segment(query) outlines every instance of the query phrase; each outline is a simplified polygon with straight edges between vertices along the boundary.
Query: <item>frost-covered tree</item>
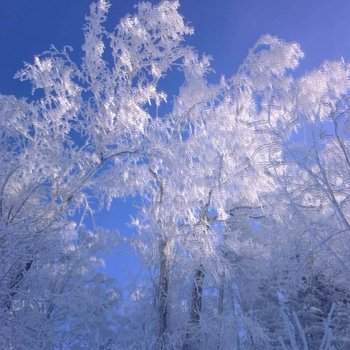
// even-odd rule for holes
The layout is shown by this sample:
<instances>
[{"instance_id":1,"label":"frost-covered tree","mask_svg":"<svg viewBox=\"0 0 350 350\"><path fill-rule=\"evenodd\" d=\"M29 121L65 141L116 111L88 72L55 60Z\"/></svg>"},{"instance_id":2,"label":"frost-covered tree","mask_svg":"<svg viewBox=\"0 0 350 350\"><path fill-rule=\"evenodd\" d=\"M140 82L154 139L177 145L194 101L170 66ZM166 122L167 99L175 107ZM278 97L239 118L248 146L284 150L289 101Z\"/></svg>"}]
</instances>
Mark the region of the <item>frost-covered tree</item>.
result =
<instances>
[{"instance_id":1,"label":"frost-covered tree","mask_svg":"<svg viewBox=\"0 0 350 350\"><path fill-rule=\"evenodd\" d=\"M27 64L16 76L22 80L29 80L33 86L33 91L40 90L39 97L27 101L10 96L1 96L1 172L0 176L1 260L1 346L8 349L33 348L109 348L117 329L114 313L119 297L112 284L96 270L97 259L93 256L112 246L116 237L106 240L103 231L90 231L84 228L85 217L97 208L89 197L97 195L100 199L100 207L110 203L113 198L131 194L141 190L147 180L143 176L146 160L153 150L149 148L148 129L152 129L152 117L145 106L151 102L158 105L166 96L157 89L157 83L164 74L183 54L182 41L184 35L192 33L177 12L178 3L167 1L155 6L145 3L139 4L137 15L125 17L111 34L102 27L109 5L105 0L92 4L84 31L85 36L83 64L79 66L69 58L70 47L60 51L53 47ZM112 61L104 60L107 42Z\"/></svg>"},{"instance_id":2,"label":"frost-covered tree","mask_svg":"<svg viewBox=\"0 0 350 350\"><path fill-rule=\"evenodd\" d=\"M215 346L213 324L215 312L222 313L224 292L222 278L225 274L227 294L233 295L231 318L238 338L238 346L245 348L307 345L312 348L334 344L324 324L330 315L334 315L329 301L324 307L318 331L313 334L307 329L315 307L300 299L306 283L314 283L325 267L324 263L331 264L331 272L341 271L341 279L345 279L346 265L333 248L327 247L330 235L322 240L326 226L336 234L346 233L346 214L340 212L329 186L316 187L308 175L310 163L302 157L311 157L310 147L330 161L333 157L306 137L317 132L318 128L330 128L327 123L310 124L304 117L313 113L313 105L304 101L311 96L302 89L309 75L296 79L291 73L303 55L298 45L286 43L276 38L266 36L259 40L238 72L233 78L216 86L208 86L204 79L204 62L199 60L186 61L184 69L187 79L175 104L171 116L176 131L175 144L171 142L173 135L162 138L166 151L156 160L157 168L152 170L156 194L145 217L153 241L159 234L168 249L159 249L159 289L162 302L160 312L161 331L167 331L167 337L178 339L176 321L185 319L177 311L172 326L169 321L173 319L166 303L178 303L178 311L185 302L189 315L189 327L200 327L201 331L180 330L185 348L225 346L232 337L228 327ZM333 68L325 74L323 65L318 71L332 78L334 93L326 91L327 103L341 103L348 89L346 81L346 66L340 62L331 64ZM342 178L346 172L346 138L338 138L335 127L333 133L342 154L336 158L340 165L329 167L330 173L344 168ZM316 203L307 205L299 200L312 196L313 191L324 196L316 202L322 207L332 207L338 216L338 223L331 220L328 213L318 210ZM286 322L284 301L291 303L299 294L299 302L289 309L291 321ZM340 294L333 289L334 297L346 296L348 288L338 278L335 284L342 290ZM218 293L219 306L215 308L204 306L216 299L207 294ZM316 88L309 93L317 100L326 93ZM315 245L329 250L326 255L313 252ZM343 193L343 207L346 208L346 191L338 180L338 185ZM177 287L181 283L188 290L187 297ZM328 286L317 287L319 293L327 294ZM298 330L296 341L290 333L291 328ZM339 302L344 313L347 297ZM269 309L271 316L269 325L264 317ZM313 262L312 271L308 271L310 258L319 262ZM275 280L266 291L266 280ZM276 248L281 246L280 255L273 254ZM268 303L262 303L264 295L269 297ZM303 135L303 146L297 141ZM261 264L271 269L261 269ZM277 237L272 240L268 233Z\"/></svg>"}]
</instances>

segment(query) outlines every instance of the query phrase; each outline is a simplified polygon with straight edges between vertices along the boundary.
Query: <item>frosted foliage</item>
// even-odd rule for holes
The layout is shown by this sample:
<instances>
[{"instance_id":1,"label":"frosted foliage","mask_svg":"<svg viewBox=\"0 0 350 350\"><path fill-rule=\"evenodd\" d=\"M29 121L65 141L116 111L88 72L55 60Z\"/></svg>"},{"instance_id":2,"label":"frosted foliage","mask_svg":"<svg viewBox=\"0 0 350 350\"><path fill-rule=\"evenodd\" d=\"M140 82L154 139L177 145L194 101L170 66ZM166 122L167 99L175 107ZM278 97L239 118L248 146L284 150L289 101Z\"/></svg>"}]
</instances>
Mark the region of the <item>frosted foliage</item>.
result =
<instances>
[{"instance_id":1,"label":"frosted foliage","mask_svg":"<svg viewBox=\"0 0 350 350\"><path fill-rule=\"evenodd\" d=\"M131 78L135 76L140 69L144 69L156 79L160 77L170 66L174 58L174 54L179 54L178 49L178 45L182 41L185 34L192 34L192 29L184 24L182 17L177 12L179 5L178 1L164 1L157 6L153 6L149 3L141 3L138 7L138 11L137 15L128 17L122 20L116 31L115 35L111 39L111 43L113 50L113 57L118 68L124 70L126 79L130 73Z\"/></svg>"},{"instance_id":2,"label":"frosted foliage","mask_svg":"<svg viewBox=\"0 0 350 350\"><path fill-rule=\"evenodd\" d=\"M218 92L218 86L211 86L206 82L205 75L211 70L209 57L200 57L192 51L189 51L185 54L183 66L185 81L184 85L180 89L179 94L175 101L173 113L174 118L187 119L191 118L195 120L200 114L195 110L200 110L202 106L214 99Z\"/></svg>"},{"instance_id":3,"label":"frosted foliage","mask_svg":"<svg viewBox=\"0 0 350 350\"><path fill-rule=\"evenodd\" d=\"M349 78L350 74L349 65L342 61L338 62L325 62L319 69L312 72L301 78L299 82L297 91L298 95L300 112L306 115L310 121L315 121L319 119L325 119L331 112L338 99L348 92L350 87Z\"/></svg>"},{"instance_id":4,"label":"frosted foliage","mask_svg":"<svg viewBox=\"0 0 350 350\"><path fill-rule=\"evenodd\" d=\"M263 90L270 87L270 84L276 80L282 78L287 72L296 68L304 55L298 43L288 43L276 37L266 35L261 37L250 51L239 71L243 74L247 74L253 81L255 91Z\"/></svg>"},{"instance_id":5,"label":"frosted foliage","mask_svg":"<svg viewBox=\"0 0 350 350\"><path fill-rule=\"evenodd\" d=\"M103 137L106 143L113 143L117 135L123 136L123 140L134 139L136 135L142 135L151 117L144 105L154 102L158 105L166 98L165 94L157 89L157 83L160 77L169 69L172 64L183 56L185 50L180 46L184 35L192 33L191 29L185 25L181 16L177 13L178 3L165 1L155 7L148 3L139 3L137 15L125 17L117 26L114 33L107 33L102 26L108 6L92 5L88 24L85 30L86 41L83 47L86 52L86 56L84 60L84 74L88 80L93 97L89 107L89 114L92 113L91 122L96 124L98 135L96 135L99 141ZM103 58L103 52L107 53L107 41L110 45L110 53L113 58L113 66L109 65ZM99 120L95 120L96 108L100 112ZM138 142L134 142L136 147Z\"/></svg>"}]
</instances>

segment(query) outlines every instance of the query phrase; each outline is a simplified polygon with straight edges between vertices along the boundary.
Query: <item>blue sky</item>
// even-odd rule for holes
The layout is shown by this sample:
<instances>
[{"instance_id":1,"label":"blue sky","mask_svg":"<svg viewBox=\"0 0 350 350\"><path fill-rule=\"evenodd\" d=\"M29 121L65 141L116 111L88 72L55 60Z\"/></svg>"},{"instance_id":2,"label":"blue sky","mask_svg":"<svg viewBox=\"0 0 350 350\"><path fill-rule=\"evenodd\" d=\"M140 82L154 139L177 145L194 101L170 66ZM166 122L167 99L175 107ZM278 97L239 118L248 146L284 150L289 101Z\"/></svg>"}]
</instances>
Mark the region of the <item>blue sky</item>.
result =
<instances>
[{"instance_id":1,"label":"blue sky","mask_svg":"<svg viewBox=\"0 0 350 350\"><path fill-rule=\"evenodd\" d=\"M269 33L291 41L299 41L306 54L302 68L309 70L318 65L325 59L335 59L341 56L349 60L350 55L350 1L345 0L181 0L181 14L195 27L195 36L190 38L189 42L197 47L198 51L210 54L214 59L213 66L218 74L231 74L245 57L248 50L262 34ZM59 48L65 45L71 45L75 50L75 54L79 58L83 35L81 30L90 0L73 1L69 0L2 0L0 15L0 93L25 95L29 91L28 87L12 79L15 72L22 67L23 61L30 61L34 55L43 51L53 44ZM120 17L133 10L134 0L113 0L109 18L109 25L113 27Z\"/></svg>"},{"instance_id":2,"label":"blue sky","mask_svg":"<svg viewBox=\"0 0 350 350\"><path fill-rule=\"evenodd\" d=\"M218 75L222 74L231 75L246 56L248 50L262 34L269 33L280 37L288 41L298 41L305 53L305 58L300 71L310 70L318 65L325 59L337 59L342 56L348 61L350 57L350 0L344 0L200 0L182 0L180 11L195 29L195 35L189 38L189 43L197 48L198 52L210 54L214 59L213 66ZM12 79L14 73L23 66L23 61L32 61L34 55L46 50L53 43L58 49L68 44L74 48L74 56L79 60L83 36L81 29L84 23L84 17L88 12L90 0L2 0L0 12L0 93L27 96L30 92L30 85ZM122 230L129 230L125 224L132 210L132 202L117 201L110 213L104 212L97 219L97 223L115 226ZM112 29L117 21L128 12L132 12L135 0L111 0L112 5L107 26ZM126 259L126 253L120 260ZM114 267L113 274L118 274Z\"/></svg>"}]
</instances>

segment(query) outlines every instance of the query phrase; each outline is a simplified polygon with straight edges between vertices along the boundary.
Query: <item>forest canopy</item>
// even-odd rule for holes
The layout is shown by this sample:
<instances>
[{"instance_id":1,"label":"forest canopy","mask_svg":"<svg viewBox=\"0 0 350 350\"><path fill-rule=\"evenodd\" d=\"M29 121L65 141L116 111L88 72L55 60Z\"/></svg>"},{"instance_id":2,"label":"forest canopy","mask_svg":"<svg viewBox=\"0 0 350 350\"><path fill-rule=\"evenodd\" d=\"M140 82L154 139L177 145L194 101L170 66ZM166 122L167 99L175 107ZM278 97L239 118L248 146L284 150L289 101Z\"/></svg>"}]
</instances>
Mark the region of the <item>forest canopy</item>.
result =
<instances>
[{"instance_id":1,"label":"forest canopy","mask_svg":"<svg viewBox=\"0 0 350 350\"><path fill-rule=\"evenodd\" d=\"M100 0L91 4L84 28L83 57L78 61L73 58L71 47L51 47L28 63L15 75L18 80L30 82L34 95L25 97L0 95L0 348L8 350L33 349L150 349L167 350L232 349L345 350L350 348L350 239L350 94L350 65L344 60L326 61L311 72L295 74L304 54L299 44L266 34L259 38L235 73L217 80L209 79L212 58L200 53L185 40L195 32L179 13L179 1L165 0L155 5L142 1L109 32L105 26L110 4L107 0ZM129 221L136 233L126 237L114 227L101 227L91 224L95 212L108 210L115 200L137 198L136 215ZM119 281L105 272L103 257L121 247L127 249L143 270L126 291ZM176 96L166 82L180 75Z\"/></svg>"}]
</instances>

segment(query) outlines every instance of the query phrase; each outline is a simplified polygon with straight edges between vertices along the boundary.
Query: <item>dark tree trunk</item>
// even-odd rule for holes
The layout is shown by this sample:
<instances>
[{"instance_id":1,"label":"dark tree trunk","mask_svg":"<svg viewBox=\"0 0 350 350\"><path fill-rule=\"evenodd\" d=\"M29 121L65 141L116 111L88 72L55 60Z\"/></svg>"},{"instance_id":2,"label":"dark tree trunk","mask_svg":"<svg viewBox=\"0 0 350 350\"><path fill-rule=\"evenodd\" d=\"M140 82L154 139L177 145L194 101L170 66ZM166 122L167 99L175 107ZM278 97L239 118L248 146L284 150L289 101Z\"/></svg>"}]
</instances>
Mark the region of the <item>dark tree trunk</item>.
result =
<instances>
[{"instance_id":1,"label":"dark tree trunk","mask_svg":"<svg viewBox=\"0 0 350 350\"><path fill-rule=\"evenodd\" d=\"M218 338L217 349L220 350L221 348L221 343L222 323L222 316L224 308L224 296L225 280L225 276L223 275L221 279L221 283L219 288L218 305Z\"/></svg>"},{"instance_id":2,"label":"dark tree trunk","mask_svg":"<svg viewBox=\"0 0 350 350\"><path fill-rule=\"evenodd\" d=\"M199 324L200 320L200 316L202 308L202 303L203 283L205 274L204 273L204 268L202 264L201 264L197 270L195 272L194 281L192 289L191 311L190 316L190 323L193 324Z\"/></svg>"},{"instance_id":3,"label":"dark tree trunk","mask_svg":"<svg viewBox=\"0 0 350 350\"><path fill-rule=\"evenodd\" d=\"M184 350L195 350L200 349L200 319L202 308L203 285L205 274L204 266L201 263L195 272L194 277L192 288L191 303L190 317L188 329L184 346Z\"/></svg>"},{"instance_id":4,"label":"dark tree trunk","mask_svg":"<svg viewBox=\"0 0 350 350\"><path fill-rule=\"evenodd\" d=\"M28 261L27 261L24 266L19 269L15 276L11 279L9 287L9 292L5 298L4 304L6 309L9 311L11 309L12 305L12 300L16 295L19 287L21 283L25 276L25 273L29 271L32 265L33 261L32 259Z\"/></svg>"},{"instance_id":5,"label":"dark tree trunk","mask_svg":"<svg viewBox=\"0 0 350 350\"><path fill-rule=\"evenodd\" d=\"M160 265L159 281L158 302L159 328L159 344L158 349L161 350L166 349L166 341L168 326L168 294L169 290L170 270L170 260L171 244L170 240L163 240L159 243Z\"/></svg>"}]
</instances>

